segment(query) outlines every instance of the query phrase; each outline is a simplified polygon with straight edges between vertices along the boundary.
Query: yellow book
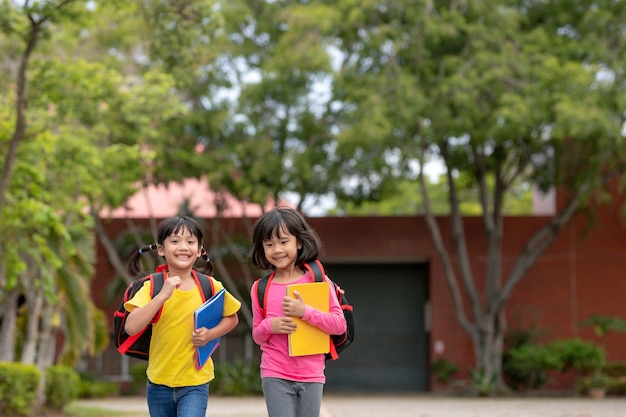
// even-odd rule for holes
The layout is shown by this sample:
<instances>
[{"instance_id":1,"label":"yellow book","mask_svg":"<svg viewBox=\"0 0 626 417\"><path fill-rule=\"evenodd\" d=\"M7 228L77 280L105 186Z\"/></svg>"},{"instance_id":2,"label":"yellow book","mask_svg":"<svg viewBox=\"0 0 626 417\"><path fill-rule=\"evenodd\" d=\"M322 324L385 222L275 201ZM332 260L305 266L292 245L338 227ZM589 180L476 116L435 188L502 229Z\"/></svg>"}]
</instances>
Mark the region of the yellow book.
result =
<instances>
[{"instance_id":1,"label":"yellow book","mask_svg":"<svg viewBox=\"0 0 626 417\"><path fill-rule=\"evenodd\" d=\"M301 319L293 317L293 319L297 326L296 332L289 334L289 352L290 356L299 356L328 353L330 349L330 336L318 328ZM313 282L309 283L287 285L287 295L294 298L293 291L296 290L301 294L305 304L313 307L323 312L329 312L329 294L330 290L328 282Z\"/></svg>"}]
</instances>

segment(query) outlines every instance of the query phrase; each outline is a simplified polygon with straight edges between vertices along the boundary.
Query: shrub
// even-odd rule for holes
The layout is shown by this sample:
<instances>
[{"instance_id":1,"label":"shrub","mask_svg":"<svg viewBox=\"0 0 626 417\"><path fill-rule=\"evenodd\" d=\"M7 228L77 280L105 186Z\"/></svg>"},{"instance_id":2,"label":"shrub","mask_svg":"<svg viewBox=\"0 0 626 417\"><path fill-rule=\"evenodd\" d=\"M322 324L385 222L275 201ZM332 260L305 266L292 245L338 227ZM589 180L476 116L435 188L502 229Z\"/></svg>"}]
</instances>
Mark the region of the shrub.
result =
<instances>
[{"instance_id":1,"label":"shrub","mask_svg":"<svg viewBox=\"0 0 626 417\"><path fill-rule=\"evenodd\" d=\"M238 360L233 363L223 363L215 366L216 378L212 381L210 386L211 392L224 395L254 395L262 393L259 364L245 365L242 360Z\"/></svg>"},{"instance_id":2,"label":"shrub","mask_svg":"<svg viewBox=\"0 0 626 417\"><path fill-rule=\"evenodd\" d=\"M515 390L536 389L545 385L548 379L547 372L550 369L558 365L558 361L544 345L533 344L529 343L507 350L506 361L503 362L503 376L505 381L509 387Z\"/></svg>"},{"instance_id":3,"label":"shrub","mask_svg":"<svg viewBox=\"0 0 626 417\"><path fill-rule=\"evenodd\" d=\"M469 370L471 381L471 388L477 396L484 397L490 396L494 392L497 387L496 383L497 381L497 375L495 374L488 376L484 368L477 370L471 369Z\"/></svg>"},{"instance_id":4,"label":"shrub","mask_svg":"<svg viewBox=\"0 0 626 417\"><path fill-rule=\"evenodd\" d=\"M433 362L431 366L431 370L435 376L438 381L442 383L448 383L453 375L457 373L459 369L458 366L450 362L443 358L439 358Z\"/></svg>"},{"instance_id":5,"label":"shrub","mask_svg":"<svg viewBox=\"0 0 626 417\"><path fill-rule=\"evenodd\" d=\"M556 369L562 372L572 369L582 373L586 373L593 370L604 367L605 359L604 352L602 348L591 342L583 341L577 338L573 339L559 340L552 342L549 346L554 352L555 357L559 357L560 365Z\"/></svg>"},{"instance_id":6,"label":"shrub","mask_svg":"<svg viewBox=\"0 0 626 417\"><path fill-rule=\"evenodd\" d=\"M102 398L120 395L121 390L119 384L113 382L100 380L98 376L86 373L84 374L80 374L80 379L78 391L78 398Z\"/></svg>"},{"instance_id":7,"label":"shrub","mask_svg":"<svg viewBox=\"0 0 626 417\"><path fill-rule=\"evenodd\" d=\"M41 379L41 374L35 365L26 365L18 363L14 363L0 362L0 415L5 416L26 416L30 414L35 401L37 388Z\"/></svg>"},{"instance_id":8,"label":"shrub","mask_svg":"<svg viewBox=\"0 0 626 417\"><path fill-rule=\"evenodd\" d=\"M72 401L78 398L80 378L77 372L71 368L63 366L58 366L54 365L46 368L46 390L45 388L46 399L45 406L50 409L59 411Z\"/></svg>"},{"instance_id":9,"label":"shrub","mask_svg":"<svg viewBox=\"0 0 626 417\"><path fill-rule=\"evenodd\" d=\"M626 377L608 377L607 390L608 394L613 395L622 396L626 396Z\"/></svg>"},{"instance_id":10,"label":"shrub","mask_svg":"<svg viewBox=\"0 0 626 417\"><path fill-rule=\"evenodd\" d=\"M541 388L547 382L549 369L564 372L571 369L583 374L595 369L601 368L604 361L604 352L600 347L591 342L586 342L579 339L569 339L565 340L559 340L546 344L539 344L529 343L507 350L507 360L503 364L503 372L506 383L513 389L517 390Z\"/></svg>"},{"instance_id":11,"label":"shrub","mask_svg":"<svg viewBox=\"0 0 626 417\"><path fill-rule=\"evenodd\" d=\"M609 376L616 377L626 377L626 361L616 361L614 362L610 362L606 363L604 369L604 373Z\"/></svg>"},{"instance_id":12,"label":"shrub","mask_svg":"<svg viewBox=\"0 0 626 417\"><path fill-rule=\"evenodd\" d=\"M146 373L148 365L146 361L145 363L140 363L132 366L130 370L131 378L132 380L130 390L130 394L135 395L145 390L147 383L147 375Z\"/></svg>"}]
</instances>

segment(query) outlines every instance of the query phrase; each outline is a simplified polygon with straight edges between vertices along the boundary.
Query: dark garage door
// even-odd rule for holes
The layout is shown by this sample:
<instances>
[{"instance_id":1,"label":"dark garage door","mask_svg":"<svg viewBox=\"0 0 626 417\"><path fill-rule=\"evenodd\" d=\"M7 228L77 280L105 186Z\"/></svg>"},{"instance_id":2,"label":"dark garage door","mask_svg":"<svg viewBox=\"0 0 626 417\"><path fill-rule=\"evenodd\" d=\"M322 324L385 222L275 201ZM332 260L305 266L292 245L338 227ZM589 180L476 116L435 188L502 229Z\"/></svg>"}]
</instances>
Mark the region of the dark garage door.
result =
<instances>
[{"instance_id":1,"label":"dark garage door","mask_svg":"<svg viewBox=\"0 0 626 417\"><path fill-rule=\"evenodd\" d=\"M351 264L325 263L327 275L346 289L347 298L354 307L355 321L355 342L335 361L327 361L326 373L327 379L325 391L381 392L422 391L429 389L427 370L429 341L424 318L425 305L428 300L427 266L423 264Z\"/></svg>"}]
</instances>

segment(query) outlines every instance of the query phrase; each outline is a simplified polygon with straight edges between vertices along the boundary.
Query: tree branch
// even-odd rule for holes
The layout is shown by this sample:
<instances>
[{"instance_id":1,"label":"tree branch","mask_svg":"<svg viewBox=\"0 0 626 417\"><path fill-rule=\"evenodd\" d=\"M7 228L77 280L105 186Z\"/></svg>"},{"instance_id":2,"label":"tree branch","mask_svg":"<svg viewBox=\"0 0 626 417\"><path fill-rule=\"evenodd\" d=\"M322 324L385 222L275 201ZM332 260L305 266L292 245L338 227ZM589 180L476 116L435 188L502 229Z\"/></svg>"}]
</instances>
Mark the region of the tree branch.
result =
<instances>
[{"instance_id":1,"label":"tree branch","mask_svg":"<svg viewBox=\"0 0 626 417\"><path fill-rule=\"evenodd\" d=\"M431 208L427 189L422 169L423 161L421 162L418 178L423 199L424 211L424 217L432 238L433 244L441 262L446 280L450 289L455 309L455 315L462 328L470 335L473 331L472 325L464 314L463 301L457 282L456 276L448 253L442 239L440 230Z\"/></svg>"}]
</instances>

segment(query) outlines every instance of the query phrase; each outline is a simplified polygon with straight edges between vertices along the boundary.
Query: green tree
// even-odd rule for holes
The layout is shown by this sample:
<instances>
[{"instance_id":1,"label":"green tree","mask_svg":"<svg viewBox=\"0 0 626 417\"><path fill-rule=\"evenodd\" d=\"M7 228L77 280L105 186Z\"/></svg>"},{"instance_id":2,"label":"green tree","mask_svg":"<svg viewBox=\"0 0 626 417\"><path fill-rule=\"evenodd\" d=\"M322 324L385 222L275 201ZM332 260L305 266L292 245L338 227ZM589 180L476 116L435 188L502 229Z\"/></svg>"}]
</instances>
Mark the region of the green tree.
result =
<instances>
[{"instance_id":1,"label":"green tree","mask_svg":"<svg viewBox=\"0 0 626 417\"><path fill-rule=\"evenodd\" d=\"M333 9L327 6L306 7L295 2L258 2L236 1L222 2L192 1L171 2L159 1L143 4L141 12L152 35L148 48L150 65L160 65L175 77L177 89L190 112L169 124L171 136L161 138L168 143L156 152L154 182L164 182L189 177L206 178L215 193L218 213L226 209L224 194L232 194L240 201L258 204L262 207L290 195L302 207L307 197L327 193L327 186L338 173L332 170L328 158L332 138L325 128L326 103L319 100L315 92L316 83L328 74L330 63L325 48L324 34L333 29L326 17ZM241 277L248 289L258 273L252 271L246 259L247 244L242 245L221 226L218 215L209 226L211 255L223 280L236 296L247 299L247 294L239 292L225 265L222 253L234 256L241 265ZM251 311L242 309L243 317L251 324ZM245 227L251 232L251 222L244 217ZM284 31L287 26L295 30Z\"/></svg>"},{"instance_id":2,"label":"green tree","mask_svg":"<svg viewBox=\"0 0 626 417\"><path fill-rule=\"evenodd\" d=\"M108 10L95 2L69 0L53 2L0 2L0 47L5 58L1 63L7 76L0 83L0 100L8 105L1 107L0 146L4 147L0 195L1 218L0 295L1 305L0 360L36 363L43 371L58 355L54 350L57 332L64 332L61 361L72 366L85 353L92 354L108 345L106 317L93 306L90 284L95 258L94 231L101 230L100 214L106 207L117 208L141 186L142 180L150 174L151 153L140 146L161 134L161 123L185 111L179 98L173 91L171 78L155 69L138 73L129 61L110 55L112 41L120 54L124 45L117 40L118 32L105 32L97 18L109 16L108 23L133 4L107 2ZM24 304L18 309L19 296L24 296Z\"/></svg>"},{"instance_id":3,"label":"green tree","mask_svg":"<svg viewBox=\"0 0 626 417\"><path fill-rule=\"evenodd\" d=\"M289 198L303 210L329 194L338 201L337 212L424 214L445 271L459 323L474 343L476 367L488 379L499 375L506 320L503 312L512 291L569 220L604 192L607 178L621 170L623 109L624 3L607 0L593 1L372 1L209 1L93 2L75 0L18 3L0 0L0 46L5 58L0 64L7 77L0 78L0 145L5 149L0 182L0 289L3 302L0 355L13 355L18 293L34 282L44 298L27 302L29 310L58 305L71 289L79 300L86 283L75 281L86 272L90 254L85 249L90 231L96 232L119 276L127 279L120 256L106 232L102 210L120 207L141 186L192 177L209 179L219 213L226 209L226 194L261 205ZM503 240L502 215L520 210L512 207L531 186L563 190L566 200L552 220L532 237L513 268L503 271L500 247ZM246 246L221 226L219 216L210 224L211 255L229 289L243 298L228 271L223 254L232 255L241 265L241 277L249 285L254 275L245 259ZM468 212L482 217L487 248L486 272L480 277L468 267L462 219ZM454 228L452 251L445 247L434 215L448 211ZM426 162L438 160L446 170L442 181L428 186L421 170ZM66 323L77 331L68 358L80 352L81 323ZM19 344L23 358L34 357L27 336ZM412 193L410 201L391 198ZM72 274L60 275L71 264Z\"/></svg>"},{"instance_id":4,"label":"green tree","mask_svg":"<svg viewBox=\"0 0 626 417\"><path fill-rule=\"evenodd\" d=\"M624 3L608 1L522 1L361 2L357 5L347 1L336 4L342 18L336 22L342 61L333 94L343 103L337 153L349 155L347 173L359 169L362 185L342 191L352 198L366 198L401 177L419 183L426 220L453 299L457 320L473 342L476 368L483 370L487 378L500 375L503 339L506 329L504 310L511 294L533 264L575 214L587 209L600 196L606 195L608 179L623 173L624 138L622 134L624 101ZM530 238L511 269L503 269L502 254L504 202L516 183L534 185L545 191L556 186L565 198L554 216ZM475 189L487 248L485 270L481 277L470 268L463 224L461 193L468 188ZM445 184L452 227L452 248L445 247L431 204L431 188L427 186L421 167L431 160L440 160L446 171Z\"/></svg>"},{"instance_id":5,"label":"green tree","mask_svg":"<svg viewBox=\"0 0 626 417\"><path fill-rule=\"evenodd\" d=\"M152 2L139 9L152 36L149 46L149 67L161 67L174 76L176 87L189 112L170 121L167 135L160 136L153 180L162 182L182 176L206 176L216 192L229 192L243 200L259 203L294 195L300 207L330 192L340 203L340 211L367 199L387 199L390 194L411 184L420 191L414 205L422 205L454 299L458 321L474 343L476 366L489 378L500 373L502 339L506 326L503 310L515 286L573 215L604 189L606 179L620 161L623 99L620 69L622 65L621 3L572 1L557 2L469 1L455 2L293 1L271 2L228 1L215 6L206 2ZM550 222L534 235L512 269L503 272L500 248L503 237L502 217L518 192L528 195L530 185L545 190L558 186L569 198ZM426 187L420 169L431 160L439 160L446 169L443 187L454 230L452 253L444 247L431 204L434 187ZM468 266L462 219L464 213L475 213L483 219L488 261L485 275L479 278ZM215 224L216 243L227 239Z\"/></svg>"},{"instance_id":6,"label":"green tree","mask_svg":"<svg viewBox=\"0 0 626 417\"><path fill-rule=\"evenodd\" d=\"M367 201L342 201L333 209L329 210L330 213L354 216L367 215L373 216L396 215L424 215L423 196L416 186L415 180L399 178L395 181L385 183ZM529 215L532 211L532 196L530 188L527 184L519 184L503 204L503 214L510 215ZM425 180L428 191L429 207L434 214L444 214L449 213L449 203L445 176L434 183L427 174ZM481 207L476 190L462 186L459 190L459 210L464 215L480 215ZM488 180L488 186L493 188L493 180Z\"/></svg>"},{"instance_id":7,"label":"green tree","mask_svg":"<svg viewBox=\"0 0 626 417\"><path fill-rule=\"evenodd\" d=\"M327 130L325 101L320 99L315 89L330 72L330 60L325 49L327 39L324 35L332 32L332 20L326 19L334 8L318 4L306 6L293 2L254 2L238 1L220 2L217 8L213 2L182 2L175 7L168 2L156 2L143 8L153 35L149 58L155 63L162 63L175 77L179 90L190 110L188 117L177 120L172 127L178 134L169 140L179 153L166 149L158 160L160 181L187 176L206 176L215 192L228 191L242 200L265 206L269 198L276 202L290 192L301 207L307 197L327 193L327 184L336 177L328 158L332 137Z\"/></svg>"}]
</instances>

